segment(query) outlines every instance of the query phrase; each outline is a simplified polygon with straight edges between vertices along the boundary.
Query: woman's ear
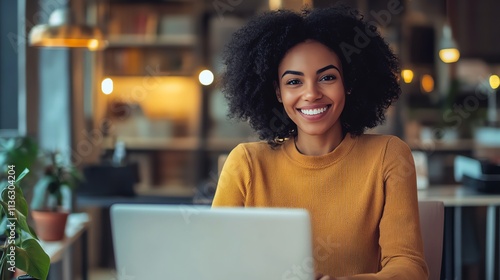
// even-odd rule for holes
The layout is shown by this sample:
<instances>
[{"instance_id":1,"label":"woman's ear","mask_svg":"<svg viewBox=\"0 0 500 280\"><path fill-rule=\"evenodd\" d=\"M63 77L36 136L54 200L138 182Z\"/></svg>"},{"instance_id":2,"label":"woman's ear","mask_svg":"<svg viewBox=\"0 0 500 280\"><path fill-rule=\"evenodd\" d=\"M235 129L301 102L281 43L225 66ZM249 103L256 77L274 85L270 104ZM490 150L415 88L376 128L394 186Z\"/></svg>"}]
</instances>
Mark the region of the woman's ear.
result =
<instances>
[{"instance_id":1,"label":"woman's ear","mask_svg":"<svg viewBox=\"0 0 500 280\"><path fill-rule=\"evenodd\" d=\"M274 82L274 86L277 99L281 104L282 102L280 89L276 82Z\"/></svg>"}]
</instances>

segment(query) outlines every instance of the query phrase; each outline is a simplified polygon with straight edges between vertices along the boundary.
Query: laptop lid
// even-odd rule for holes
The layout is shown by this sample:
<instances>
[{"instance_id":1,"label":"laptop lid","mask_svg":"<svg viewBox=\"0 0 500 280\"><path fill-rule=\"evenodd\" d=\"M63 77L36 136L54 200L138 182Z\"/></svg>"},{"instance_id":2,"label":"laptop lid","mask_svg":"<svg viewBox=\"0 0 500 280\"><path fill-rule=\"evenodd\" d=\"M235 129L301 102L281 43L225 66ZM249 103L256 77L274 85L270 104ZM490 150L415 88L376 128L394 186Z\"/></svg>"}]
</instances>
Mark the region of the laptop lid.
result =
<instances>
[{"instance_id":1,"label":"laptop lid","mask_svg":"<svg viewBox=\"0 0 500 280\"><path fill-rule=\"evenodd\" d=\"M210 208L205 206L116 204L111 207L111 222L117 273L118 279L172 279L213 280L236 279L241 280L314 279L314 265L312 256L310 222L308 212L302 209L256 208Z\"/></svg>"}]
</instances>

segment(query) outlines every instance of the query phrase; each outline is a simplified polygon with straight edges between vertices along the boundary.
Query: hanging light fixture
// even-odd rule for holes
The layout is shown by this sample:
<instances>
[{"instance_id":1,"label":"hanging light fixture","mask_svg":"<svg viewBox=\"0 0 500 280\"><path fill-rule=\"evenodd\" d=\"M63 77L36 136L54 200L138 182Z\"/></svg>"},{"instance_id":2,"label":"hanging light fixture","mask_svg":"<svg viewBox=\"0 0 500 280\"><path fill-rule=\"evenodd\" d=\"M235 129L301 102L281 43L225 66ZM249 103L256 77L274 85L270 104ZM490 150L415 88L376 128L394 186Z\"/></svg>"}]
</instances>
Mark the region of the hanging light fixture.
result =
<instances>
[{"instance_id":1,"label":"hanging light fixture","mask_svg":"<svg viewBox=\"0 0 500 280\"><path fill-rule=\"evenodd\" d=\"M457 47L457 43L455 41L453 37L452 30L450 24L452 22L450 18L453 14L451 3L452 4L450 0L446 0L446 6L445 15L446 19L443 25L442 34L441 39L439 43L439 56L441 60L445 63L453 63L458 61L460 57L460 53Z\"/></svg>"},{"instance_id":2,"label":"hanging light fixture","mask_svg":"<svg viewBox=\"0 0 500 280\"><path fill-rule=\"evenodd\" d=\"M452 32L450 26L446 23L445 22L442 32L443 32L441 40L439 46L440 50L439 51L439 56L442 61L446 63L453 63L458 61L460 57L460 53L457 47L457 45L455 41L452 36Z\"/></svg>"},{"instance_id":3,"label":"hanging light fixture","mask_svg":"<svg viewBox=\"0 0 500 280\"><path fill-rule=\"evenodd\" d=\"M32 28L29 35L29 39L30 45L40 47L51 47L74 48L87 48L92 51L100 50L105 48L107 43L104 39L103 35L99 28L91 26L76 23L71 20L73 18L68 8L64 8L62 9L57 9L50 14L48 24L37 25Z\"/></svg>"}]
</instances>

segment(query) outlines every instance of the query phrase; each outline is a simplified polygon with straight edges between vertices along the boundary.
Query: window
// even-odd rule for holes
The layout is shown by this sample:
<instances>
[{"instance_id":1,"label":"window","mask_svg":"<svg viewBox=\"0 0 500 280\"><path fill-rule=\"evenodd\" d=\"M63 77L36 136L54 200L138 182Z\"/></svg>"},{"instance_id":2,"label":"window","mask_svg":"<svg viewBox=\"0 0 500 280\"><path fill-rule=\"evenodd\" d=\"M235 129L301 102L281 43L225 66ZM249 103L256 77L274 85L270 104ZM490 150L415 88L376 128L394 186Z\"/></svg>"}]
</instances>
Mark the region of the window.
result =
<instances>
[{"instance_id":1,"label":"window","mask_svg":"<svg viewBox=\"0 0 500 280\"><path fill-rule=\"evenodd\" d=\"M21 52L16 41L15 43L10 39L17 39L18 25L18 1L0 1L0 39L0 61L2 62L0 65L0 136L13 136L23 134L25 129L21 125L24 121L19 114L19 102L20 98L24 98L24 92L19 91L19 79L18 56Z\"/></svg>"}]
</instances>

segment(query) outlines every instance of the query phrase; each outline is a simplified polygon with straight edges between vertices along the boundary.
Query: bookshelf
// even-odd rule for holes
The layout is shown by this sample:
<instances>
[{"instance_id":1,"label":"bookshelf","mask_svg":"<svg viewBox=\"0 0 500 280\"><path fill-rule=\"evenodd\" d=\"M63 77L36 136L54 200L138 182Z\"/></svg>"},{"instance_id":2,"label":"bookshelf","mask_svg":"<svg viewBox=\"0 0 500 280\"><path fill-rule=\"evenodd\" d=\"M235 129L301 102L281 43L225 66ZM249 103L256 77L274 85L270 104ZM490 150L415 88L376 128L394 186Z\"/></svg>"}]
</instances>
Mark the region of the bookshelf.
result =
<instances>
[{"instance_id":1,"label":"bookshelf","mask_svg":"<svg viewBox=\"0 0 500 280\"><path fill-rule=\"evenodd\" d=\"M139 191L149 193L169 193L163 189L184 187L188 190L196 186L198 179L195 168L201 150L201 106L203 89L197 79L197 75L203 65L202 55L204 46L200 27L204 5L202 1L152 1L110 0L99 2L100 19L108 41L107 48L100 53L96 81L99 83L107 77L113 81L113 91L106 96L101 89L97 89L97 101L101 110L99 123L106 122L110 128L102 144L105 155L113 151L116 141L124 142L130 159L139 162L141 166L141 182Z\"/></svg>"},{"instance_id":2,"label":"bookshelf","mask_svg":"<svg viewBox=\"0 0 500 280\"><path fill-rule=\"evenodd\" d=\"M137 75L147 75L146 67L151 66L159 67L160 75L174 75L187 76L194 75L199 63L202 45L200 41L199 22L202 7L199 1L120 1L116 0L109 2L104 18L108 43L108 47L105 51L104 72L108 75L130 76Z\"/></svg>"},{"instance_id":3,"label":"bookshelf","mask_svg":"<svg viewBox=\"0 0 500 280\"><path fill-rule=\"evenodd\" d=\"M210 2L203 1L157 0L136 1L128 0L109 0L99 4L99 22L103 23L109 46L97 55L96 74L96 85L107 78L113 80L113 93L105 95L100 87L95 89L95 125L101 127L104 122L110 129L101 145L105 154L111 154L117 141L124 141L130 159L140 163L141 182L138 191L143 194L191 193L203 184L217 180L217 161L220 154L228 154L238 143L258 140L247 123L236 123L227 119L227 103L215 85L203 87L198 80L198 74L205 66L216 74L220 72L221 51L233 32L247 20L257 9L252 8L255 2L240 5L234 12L225 14L223 20ZM185 192L178 192L184 188Z\"/></svg>"}]
</instances>

